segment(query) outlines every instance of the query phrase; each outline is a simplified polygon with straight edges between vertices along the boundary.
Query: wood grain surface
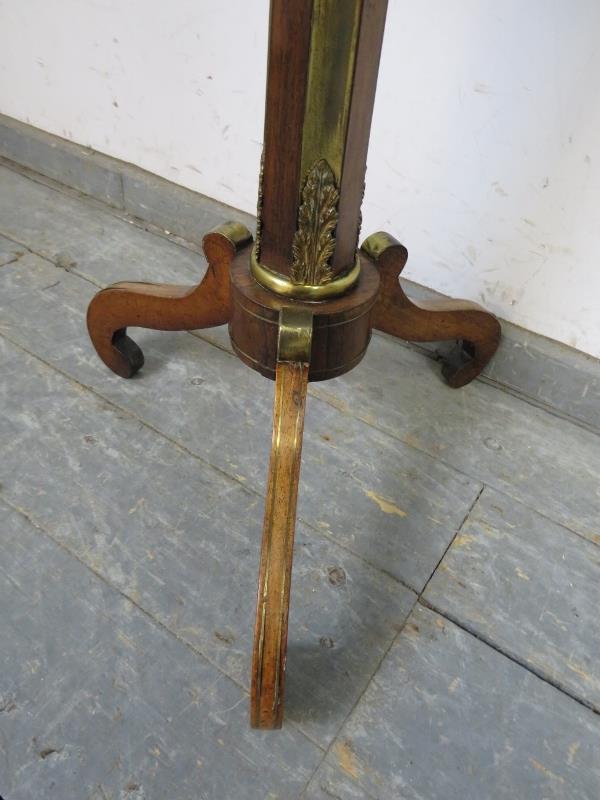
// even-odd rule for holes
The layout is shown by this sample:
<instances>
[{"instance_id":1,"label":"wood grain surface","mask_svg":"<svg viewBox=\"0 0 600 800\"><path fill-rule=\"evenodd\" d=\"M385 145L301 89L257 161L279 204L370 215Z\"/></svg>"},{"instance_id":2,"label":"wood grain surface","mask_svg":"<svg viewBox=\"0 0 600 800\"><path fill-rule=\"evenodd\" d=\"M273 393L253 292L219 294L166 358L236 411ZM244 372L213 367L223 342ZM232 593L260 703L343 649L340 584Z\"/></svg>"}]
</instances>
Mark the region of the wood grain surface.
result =
<instances>
[{"instance_id":1,"label":"wood grain surface","mask_svg":"<svg viewBox=\"0 0 600 800\"><path fill-rule=\"evenodd\" d=\"M381 281L379 297L373 309L372 324L374 328L408 341L425 342L457 340L457 347L444 360L442 372L448 384L455 389L470 383L482 371L496 351L500 341L501 327L496 317L474 302L464 300L446 299L423 301L417 304L407 297L398 279L406 263L409 254L406 248L388 234L374 234L372 238L379 237L385 241L385 246L377 255L376 262L380 271ZM368 249L369 239L362 245Z\"/></svg>"},{"instance_id":2,"label":"wood grain surface","mask_svg":"<svg viewBox=\"0 0 600 800\"><path fill-rule=\"evenodd\" d=\"M204 236L203 245L209 268L200 284L192 287L164 284L120 282L101 290L88 305L87 324L90 337L98 355L109 368L121 377L130 378L143 366L144 358L141 349L127 334L127 326L143 327L158 330L192 330L217 326L228 322L230 315L230 292L229 265L236 251L236 243L226 234L227 224ZM251 242L251 234L247 232L246 243ZM243 246L243 238L238 245Z\"/></svg>"},{"instance_id":3,"label":"wood grain surface","mask_svg":"<svg viewBox=\"0 0 600 800\"><path fill-rule=\"evenodd\" d=\"M276 372L272 446L268 478L259 577L252 669L251 696L251 726L258 728L280 728L282 723L291 574L298 488L300 472L305 403L308 383L308 364L299 362L278 362Z\"/></svg>"},{"instance_id":4,"label":"wood grain surface","mask_svg":"<svg viewBox=\"0 0 600 800\"><path fill-rule=\"evenodd\" d=\"M236 353L246 364L272 380L275 376L280 308L287 306L310 309L313 316L313 334L309 381L325 380L343 374L356 366L365 354L371 337L371 310L378 296L380 281L378 270L366 255L361 256L361 272L358 283L351 292L324 302L306 302L290 300L261 287L248 272L248 256L241 251L231 263L232 309L229 327L232 344Z\"/></svg>"}]
</instances>

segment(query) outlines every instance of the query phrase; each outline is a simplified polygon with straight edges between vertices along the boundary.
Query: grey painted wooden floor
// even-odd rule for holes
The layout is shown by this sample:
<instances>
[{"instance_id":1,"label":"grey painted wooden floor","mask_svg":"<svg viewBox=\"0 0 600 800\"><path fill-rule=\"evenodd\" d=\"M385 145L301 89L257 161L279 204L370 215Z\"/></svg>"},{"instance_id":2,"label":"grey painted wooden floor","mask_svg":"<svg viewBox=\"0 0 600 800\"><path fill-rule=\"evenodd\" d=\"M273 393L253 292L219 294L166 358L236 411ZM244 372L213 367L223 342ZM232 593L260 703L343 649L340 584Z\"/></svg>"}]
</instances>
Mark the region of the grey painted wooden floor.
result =
<instances>
[{"instance_id":1,"label":"grey painted wooden floor","mask_svg":"<svg viewBox=\"0 0 600 800\"><path fill-rule=\"evenodd\" d=\"M248 729L247 700L252 624L273 386L232 357L225 330L175 334L135 331L148 359L141 375L128 383L110 374L94 355L84 328L85 307L99 286L122 278L195 283L205 264L195 248L139 226L119 213L29 176L0 167L0 439L0 794L4 800L256 800L401 798L408 800L599 800L600 791L600 625L598 612L600 567L600 440L587 429L480 381L456 392L443 385L435 362L401 342L375 335L366 361L346 377L310 387L293 583L286 722L282 733L259 733Z\"/></svg>"}]
</instances>

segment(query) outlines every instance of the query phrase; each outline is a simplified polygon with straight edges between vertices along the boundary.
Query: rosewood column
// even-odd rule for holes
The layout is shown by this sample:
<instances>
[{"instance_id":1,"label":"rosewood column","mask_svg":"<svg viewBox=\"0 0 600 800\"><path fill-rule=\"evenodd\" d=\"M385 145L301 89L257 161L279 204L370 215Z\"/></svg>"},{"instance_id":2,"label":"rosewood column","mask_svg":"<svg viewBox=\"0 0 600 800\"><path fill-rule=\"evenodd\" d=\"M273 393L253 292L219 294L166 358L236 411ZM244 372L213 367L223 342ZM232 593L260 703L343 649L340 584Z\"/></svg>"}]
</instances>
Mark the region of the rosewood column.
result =
<instances>
[{"instance_id":1,"label":"rosewood column","mask_svg":"<svg viewBox=\"0 0 600 800\"><path fill-rule=\"evenodd\" d=\"M259 210L260 232L257 236L256 254L262 264L297 287L288 291L294 297L311 296L302 288L305 284L324 286L352 273L355 265L368 143L387 2L383 0L305 0L299 1L273 0L271 9L264 152ZM318 209L323 217L318 222L310 216ZM310 237L317 234L318 242L312 242ZM309 250L317 243L321 245L318 250Z\"/></svg>"}]
</instances>

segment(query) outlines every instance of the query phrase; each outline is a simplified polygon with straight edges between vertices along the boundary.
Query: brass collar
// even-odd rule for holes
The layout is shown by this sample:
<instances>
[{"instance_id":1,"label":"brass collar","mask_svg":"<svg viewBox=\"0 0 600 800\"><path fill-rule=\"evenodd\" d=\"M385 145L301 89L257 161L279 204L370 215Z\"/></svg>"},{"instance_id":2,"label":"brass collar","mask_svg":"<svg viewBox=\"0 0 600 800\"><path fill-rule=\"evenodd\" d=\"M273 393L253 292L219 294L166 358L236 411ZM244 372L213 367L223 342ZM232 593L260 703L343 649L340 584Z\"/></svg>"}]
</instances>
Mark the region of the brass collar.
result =
<instances>
[{"instance_id":1,"label":"brass collar","mask_svg":"<svg viewBox=\"0 0 600 800\"><path fill-rule=\"evenodd\" d=\"M256 251L253 247L250 257L250 271L259 284L279 295L309 301L319 301L343 294L355 285L360 273L360 261L357 254L354 266L347 272L324 284L314 285L294 283L285 276L275 272L259 262L256 256Z\"/></svg>"}]
</instances>

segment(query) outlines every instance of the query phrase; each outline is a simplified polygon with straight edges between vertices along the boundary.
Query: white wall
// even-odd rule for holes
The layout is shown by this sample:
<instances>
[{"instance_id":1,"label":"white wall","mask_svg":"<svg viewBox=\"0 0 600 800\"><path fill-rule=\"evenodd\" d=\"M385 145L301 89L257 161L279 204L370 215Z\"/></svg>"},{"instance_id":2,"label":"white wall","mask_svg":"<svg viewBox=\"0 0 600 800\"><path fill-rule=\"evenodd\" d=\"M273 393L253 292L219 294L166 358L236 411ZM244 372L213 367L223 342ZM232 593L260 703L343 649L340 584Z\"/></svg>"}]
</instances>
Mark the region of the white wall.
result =
<instances>
[{"instance_id":1,"label":"white wall","mask_svg":"<svg viewBox=\"0 0 600 800\"><path fill-rule=\"evenodd\" d=\"M402 240L410 252L407 276L447 294L479 300L503 318L600 357L600 123L600 1L589 0L390 0L368 167L363 233L385 228ZM262 132L268 9L266 0L0 0L0 112L138 165L178 183L248 211L254 210Z\"/></svg>"}]
</instances>

